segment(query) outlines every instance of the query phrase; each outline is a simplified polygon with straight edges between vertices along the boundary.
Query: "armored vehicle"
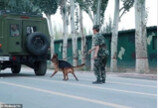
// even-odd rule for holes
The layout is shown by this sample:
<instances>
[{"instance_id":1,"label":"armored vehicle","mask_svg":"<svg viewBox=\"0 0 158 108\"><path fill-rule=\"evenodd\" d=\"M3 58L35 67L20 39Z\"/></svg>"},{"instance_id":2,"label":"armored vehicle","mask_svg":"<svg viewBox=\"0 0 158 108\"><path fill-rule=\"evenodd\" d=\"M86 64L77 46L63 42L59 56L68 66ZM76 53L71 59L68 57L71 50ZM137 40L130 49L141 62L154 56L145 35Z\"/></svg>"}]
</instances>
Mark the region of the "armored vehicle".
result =
<instances>
[{"instance_id":1,"label":"armored vehicle","mask_svg":"<svg viewBox=\"0 0 158 108\"><path fill-rule=\"evenodd\" d=\"M50 38L46 19L44 18L40 15L31 15L23 13L24 14L16 14L8 12L4 12L0 11L0 70L6 69L7 68L11 68L11 70L13 74L17 74L19 73L21 69L21 65L23 64L32 68L33 68L36 75L45 75L47 68L47 60L50 59Z\"/></svg>"}]
</instances>

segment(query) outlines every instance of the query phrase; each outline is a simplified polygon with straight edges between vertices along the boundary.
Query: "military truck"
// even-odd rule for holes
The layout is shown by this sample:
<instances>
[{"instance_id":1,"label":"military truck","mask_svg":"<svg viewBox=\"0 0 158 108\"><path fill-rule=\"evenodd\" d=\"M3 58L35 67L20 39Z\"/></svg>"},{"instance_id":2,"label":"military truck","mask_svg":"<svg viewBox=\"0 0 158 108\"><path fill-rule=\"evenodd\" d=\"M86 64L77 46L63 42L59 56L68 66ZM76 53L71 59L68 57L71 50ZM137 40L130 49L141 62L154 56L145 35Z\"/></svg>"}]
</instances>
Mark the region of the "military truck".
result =
<instances>
[{"instance_id":1,"label":"military truck","mask_svg":"<svg viewBox=\"0 0 158 108\"><path fill-rule=\"evenodd\" d=\"M36 75L44 75L46 74L47 66L47 60L50 59L50 38L46 19L44 18L40 15L31 15L24 13L18 14L4 11L0 11L0 70L6 69L7 68L11 68L12 74L16 74L20 73L21 67L22 64L30 67L33 68Z\"/></svg>"}]
</instances>

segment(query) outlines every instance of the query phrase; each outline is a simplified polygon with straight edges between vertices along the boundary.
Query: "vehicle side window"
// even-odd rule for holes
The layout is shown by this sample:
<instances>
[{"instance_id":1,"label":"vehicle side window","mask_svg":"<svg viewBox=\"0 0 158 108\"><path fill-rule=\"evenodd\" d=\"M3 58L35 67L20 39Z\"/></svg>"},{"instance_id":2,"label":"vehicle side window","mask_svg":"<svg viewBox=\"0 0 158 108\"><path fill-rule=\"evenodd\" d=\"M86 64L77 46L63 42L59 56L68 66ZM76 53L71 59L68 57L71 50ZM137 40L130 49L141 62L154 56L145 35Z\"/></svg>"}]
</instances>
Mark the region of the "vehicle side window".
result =
<instances>
[{"instance_id":1,"label":"vehicle side window","mask_svg":"<svg viewBox=\"0 0 158 108\"><path fill-rule=\"evenodd\" d=\"M28 26L27 29L27 36L31 34L32 33L36 32L37 30L36 26Z\"/></svg>"},{"instance_id":2,"label":"vehicle side window","mask_svg":"<svg viewBox=\"0 0 158 108\"><path fill-rule=\"evenodd\" d=\"M19 36L20 35L19 26L18 24L12 24L11 27L11 36Z\"/></svg>"}]
</instances>

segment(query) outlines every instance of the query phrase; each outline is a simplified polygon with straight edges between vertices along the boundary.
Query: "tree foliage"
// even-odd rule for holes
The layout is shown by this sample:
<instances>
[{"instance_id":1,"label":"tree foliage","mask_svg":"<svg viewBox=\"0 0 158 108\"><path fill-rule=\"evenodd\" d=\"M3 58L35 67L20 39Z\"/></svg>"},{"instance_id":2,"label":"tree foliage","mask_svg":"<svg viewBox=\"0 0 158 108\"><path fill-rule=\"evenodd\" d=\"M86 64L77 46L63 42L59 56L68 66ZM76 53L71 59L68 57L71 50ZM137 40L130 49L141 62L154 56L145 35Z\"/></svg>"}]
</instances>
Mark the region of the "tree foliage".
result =
<instances>
[{"instance_id":1,"label":"tree foliage","mask_svg":"<svg viewBox=\"0 0 158 108\"><path fill-rule=\"evenodd\" d=\"M129 11L129 9L133 6L134 2L134 0L122 0L124 9L127 11Z\"/></svg>"},{"instance_id":2,"label":"tree foliage","mask_svg":"<svg viewBox=\"0 0 158 108\"><path fill-rule=\"evenodd\" d=\"M6 6L8 2L8 0L0 0L0 10L5 10L6 8Z\"/></svg>"},{"instance_id":3,"label":"tree foliage","mask_svg":"<svg viewBox=\"0 0 158 108\"><path fill-rule=\"evenodd\" d=\"M43 12L47 15L51 15L56 13L58 6L58 4L59 0L31 0L34 5L39 7L41 10Z\"/></svg>"},{"instance_id":4,"label":"tree foliage","mask_svg":"<svg viewBox=\"0 0 158 108\"><path fill-rule=\"evenodd\" d=\"M101 5L100 14L101 18L100 16L101 20L100 18L100 24L103 24L104 20L104 15L108 2L108 0L102 0ZM97 4L98 0L94 0L92 8L92 10L94 13L95 15L97 12Z\"/></svg>"},{"instance_id":5,"label":"tree foliage","mask_svg":"<svg viewBox=\"0 0 158 108\"><path fill-rule=\"evenodd\" d=\"M44 13L49 15L54 14L56 13L58 6L58 1L60 0L0 0L0 10L10 10L11 12L22 13L20 12L32 13L36 13L36 14L44 12Z\"/></svg>"},{"instance_id":6,"label":"tree foliage","mask_svg":"<svg viewBox=\"0 0 158 108\"><path fill-rule=\"evenodd\" d=\"M134 0L120 0L123 2L123 6L120 10L120 14L121 14L119 19L122 19L120 18L124 15L122 14L125 14L127 11L128 13L131 8L131 6L132 8L134 4Z\"/></svg>"},{"instance_id":7,"label":"tree foliage","mask_svg":"<svg viewBox=\"0 0 158 108\"><path fill-rule=\"evenodd\" d=\"M33 14L37 13L35 14L41 13L38 7L34 6L32 2L29 0L2 0L0 1L2 5L1 8L1 10L8 10L15 13L35 13Z\"/></svg>"},{"instance_id":8,"label":"tree foliage","mask_svg":"<svg viewBox=\"0 0 158 108\"><path fill-rule=\"evenodd\" d=\"M95 17L93 16L97 14L97 8L98 0L85 0L87 1L83 0L76 0L76 2L78 2L80 6L85 12L91 16L89 17L93 17L90 19L95 20L93 18ZM100 24L103 24L104 20L104 14L109 0L101 0L101 7L100 14L101 18L100 16L101 20L100 18ZM92 12L94 13L90 15L90 13L91 12Z\"/></svg>"}]
</instances>

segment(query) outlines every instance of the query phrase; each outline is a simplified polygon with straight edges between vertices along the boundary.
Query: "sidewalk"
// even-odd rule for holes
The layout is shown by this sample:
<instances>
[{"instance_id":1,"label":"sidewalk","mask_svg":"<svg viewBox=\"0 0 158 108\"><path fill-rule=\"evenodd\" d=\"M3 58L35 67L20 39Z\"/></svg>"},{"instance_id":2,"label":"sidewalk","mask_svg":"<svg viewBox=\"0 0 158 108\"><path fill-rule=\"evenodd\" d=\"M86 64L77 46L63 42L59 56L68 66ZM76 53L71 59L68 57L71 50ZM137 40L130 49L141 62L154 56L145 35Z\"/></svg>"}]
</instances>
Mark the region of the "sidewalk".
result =
<instances>
[{"instance_id":1,"label":"sidewalk","mask_svg":"<svg viewBox=\"0 0 158 108\"><path fill-rule=\"evenodd\" d=\"M115 73L109 72L107 74L116 76L120 77L133 78L144 79L153 80L157 80L157 74L143 74L132 72L134 73L130 72L122 73L113 72Z\"/></svg>"}]
</instances>

